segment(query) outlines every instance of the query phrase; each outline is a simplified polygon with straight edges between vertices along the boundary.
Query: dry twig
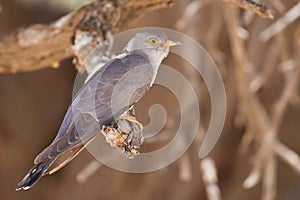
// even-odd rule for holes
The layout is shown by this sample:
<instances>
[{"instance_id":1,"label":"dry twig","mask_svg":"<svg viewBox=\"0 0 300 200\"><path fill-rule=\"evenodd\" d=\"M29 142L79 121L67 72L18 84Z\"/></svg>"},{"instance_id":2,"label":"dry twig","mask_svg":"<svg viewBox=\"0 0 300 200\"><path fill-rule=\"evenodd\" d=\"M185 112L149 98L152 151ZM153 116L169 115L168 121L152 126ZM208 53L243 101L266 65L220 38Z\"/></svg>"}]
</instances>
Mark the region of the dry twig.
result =
<instances>
[{"instance_id":1,"label":"dry twig","mask_svg":"<svg viewBox=\"0 0 300 200\"><path fill-rule=\"evenodd\" d=\"M175 26L179 29L184 29L189 24L187 23L192 23L194 18L195 18L196 13L210 1L207 0L195 0L193 1L187 5L182 15L176 23Z\"/></svg>"},{"instance_id":2,"label":"dry twig","mask_svg":"<svg viewBox=\"0 0 300 200\"><path fill-rule=\"evenodd\" d=\"M252 0L222 0L225 2L229 2L237 6L250 11L254 12L260 16L264 18L274 19L274 11L268 8L264 5L256 2Z\"/></svg>"},{"instance_id":3,"label":"dry twig","mask_svg":"<svg viewBox=\"0 0 300 200\"><path fill-rule=\"evenodd\" d=\"M274 145L274 151L278 157L285 162L291 167L299 174L300 174L300 156L288 147L281 143L277 141Z\"/></svg>"},{"instance_id":4,"label":"dry twig","mask_svg":"<svg viewBox=\"0 0 300 200\"><path fill-rule=\"evenodd\" d=\"M179 177L180 180L185 183L191 181L192 179L193 174L192 173L192 166L190 158L188 153L186 152L180 157L178 161Z\"/></svg>"},{"instance_id":5,"label":"dry twig","mask_svg":"<svg viewBox=\"0 0 300 200\"><path fill-rule=\"evenodd\" d=\"M299 13L300 7L300 2L293 7L289 10L280 18L260 33L259 37L262 41L266 41L270 39L272 37L277 34L284 29L290 24L300 17L300 11Z\"/></svg>"},{"instance_id":6,"label":"dry twig","mask_svg":"<svg viewBox=\"0 0 300 200\"><path fill-rule=\"evenodd\" d=\"M288 149L282 147L282 145L276 139L282 119L288 105L293 97L298 84L298 70L295 66L291 66L292 62L287 62L288 66L284 72L285 80L285 85L281 96L275 104L273 113L269 114L258 98L256 94L251 91L249 86L246 65L248 61L245 45L243 39L236 32L238 26L238 17L233 9L224 6L225 18L229 34L233 54L233 58L235 66L235 76L237 84L237 90L239 101L242 105L243 113L246 118L247 133L250 134L256 133L250 138L255 140L257 145L258 150L254 161L252 171L244 183L244 188L250 188L257 184L262 174L263 174L263 180L262 200L270 200L275 199L276 193L276 172L277 166L274 154L282 155L282 151L289 152L293 156L293 161L286 159L286 161L290 164L294 161L293 166L297 157L295 153ZM288 51L284 48L283 59L290 58L286 53ZM274 149L274 144L281 148L280 152ZM284 44L280 46L287 46ZM283 39L279 37L278 39Z\"/></svg>"},{"instance_id":7,"label":"dry twig","mask_svg":"<svg viewBox=\"0 0 300 200\"><path fill-rule=\"evenodd\" d=\"M250 132L257 133L261 133L256 135L256 139L258 139L259 149L256 158L255 164L252 172L247 180L249 182L243 183L248 187L252 185L257 182L256 178L259 178L260 171L262 167L262 163L268 155L271 143L272 145L273 135L267 132L270 122L266 111L256 95L250 91L247 74L245 69L247 61L246 52L243 39L239 37L235 30L237 30L238 25L236 12L237 11L228 6L224 6L225 19L227 26L229 34L233 56L234 63L235 67L235 76L237 84L237 92L239 100L243 109L243 113L246 118L247 127ZM262 192L269 193L265 196L269 197L270 190L266 190ZM274 160L270 160L271 163ZM276 176L273 173L272 176ZM268 180L267 178L263 180Z\"/></svg>"},{"instance_id":8,"label":"dry twig","mask_svg":"<svg viewBox=\"0 0 300 200\"><path fill-rule=\"evenodd\" d=\"M263 71L253 79L250 83L250 90L253 92L257 92L269 79L273 73L276 66L277 59L280 52L279 44L276 42L277 43L273 43L269 49L266 56L265 62L263 65Z\"/></svg>"},{"instance_id":9,"label":"dry twig","mask_svg":"<svg viewBox=\"0 0 300 200\"><path fill-rule=\"evenodd\" d=\"M83 169L77 174L76 179L78 183L82 183L86 182L86 180L92 176L102 165L98 160L95 159L93 160Z\"/></svg>"},{"instance_id":10,"label":"dry twig","mask_svg":"<svg viewBox=\"0 0 300 200\"><path fill-rule=\"evenodd\" d=\"M202 177L207 195L208 200L220 200L222 199L221 195L221 191L218 185L217 170L215 162L210 158L206 158L200 161L200 168L202 175Z\"/></svg>"}]
</instances>

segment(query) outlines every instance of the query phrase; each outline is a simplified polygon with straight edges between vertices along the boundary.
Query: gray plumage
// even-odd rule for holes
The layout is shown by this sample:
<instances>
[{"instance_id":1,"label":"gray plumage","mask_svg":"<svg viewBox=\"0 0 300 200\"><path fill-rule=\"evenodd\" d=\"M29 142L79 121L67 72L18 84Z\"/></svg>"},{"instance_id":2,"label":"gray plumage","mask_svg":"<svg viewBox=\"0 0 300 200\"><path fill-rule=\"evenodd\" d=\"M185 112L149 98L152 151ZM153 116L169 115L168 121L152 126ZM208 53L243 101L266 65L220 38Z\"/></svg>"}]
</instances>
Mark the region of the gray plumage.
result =
<instances>
[{"instance_id":1,"label":"gray plumage","mask_svg":"<svg viewBox=\"0 0 300 200\"><path fill-rule=\"evenodd\" d=\"M102 125L109 125L117 118L144 96L151 86L155 78L160 62L168 55L169 47L177 44L168 40L166 35L162 32L158 31L149 31L147 32L137 33L129 42L124 49L124 53L118 56L99 69L83 86L74 98L66 114L56 137L50 145L46 148L35 158L33 167L18 185L16 190L27 190L38 181L41 176L54 173L69 162L84 148L86 144L98 134Z\"/></svg>"}]
</instances>

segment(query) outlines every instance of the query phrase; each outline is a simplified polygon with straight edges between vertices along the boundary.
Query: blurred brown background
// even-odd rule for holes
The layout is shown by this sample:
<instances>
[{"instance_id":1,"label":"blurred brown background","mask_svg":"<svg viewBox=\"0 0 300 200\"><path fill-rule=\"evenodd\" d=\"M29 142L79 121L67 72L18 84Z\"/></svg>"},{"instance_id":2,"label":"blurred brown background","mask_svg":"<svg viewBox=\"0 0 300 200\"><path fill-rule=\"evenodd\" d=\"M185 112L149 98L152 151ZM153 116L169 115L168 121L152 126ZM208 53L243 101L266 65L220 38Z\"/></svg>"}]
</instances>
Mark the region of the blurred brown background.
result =
<instances>
[{"instance_id":1,"label":"blurred brown background","mask_svg":"<svg viewBox=\"0 0 300 200\"><path fill-rule=\"evenodd\" d=\"M188 154L191 164L190 172L193 174L190 180L184 181L179 177L181 160L162 170L145 174L127 174L102 166L92 177L82 184L76 182L76 174L93 159L87 151L82 152L78 157L61 170L53 175L42 178L37 185L27 192L15 192L14 188L32 165L34 157L45 147L50 143L55 136L71 98L73 83L77 72L70 59L63 62L58 69L47 69L34 72L15 74L0 74L0 199L6 200L11 199L112 199L170 199L174 200L185 199L207 199L198 157L199 143L195 142L189 149ZM219 183L222 198L227 200L254 199L261 199L262 191L261 183L248 190L243 188L243 182L250 173L254 154L257 150L254 144L244 155L238 150L246 128L238 121L243 121L243 117L239 117L239 104L235 88L238 83L234 78L232 54L222 11L223 1L212 1L196 12L181 31L195 39L208 49L223 75L228 100L226 123L220 139L210 156L215 160L218 173ZM56 3L51 4L43 2L30 4L15 0L14 1L0 0L0 35L6 34L20 27L36 23L45 23L50 22L67 13L78 5L67 6ZM258 41L258 33L273 22L254 15L252 22L245 27L250 33L246 46L249 59L255 67L256 72L261 72L270 48L275 39L263 43ZM172 8L156 11L148 14L131 27L154 26L178 29L175 25L183 17L186 7L192 2L180 0L175 2ZM278 159L276 199L289 200L297 200L300 196L300 176L289 166ZM300 138L299 131L300 107L297 103L296 106L288 106L280 127L279 140L297 153L300 153ZM280 96L284 81L279 69L275 66L273 72L263 86L257 93L269 112L272 105ZM150 94L138 105L136 110L139 120L146 123L149 119L144 114L153 102L167 105L171 116L173 107L167 102L168 98L159 98L166 92L155 86ZM299 55L300 51L296 52L294 46L296 42L295 35L299 27L299 19L286 28L284 36L287 41L288 54L294 58ZM201 95L201 120L208 122L210 115L210 110L206 107L210 103L206 90ZM287 10L299 1L294 0L282 1ZM176 65L177 69L188 74L186 69ZM205 90L203 83L199 78L199 87ZM267 5L274 6L270 1L264 1ZM174 58L170 57L167 62L171 63ZM299 58L296 67L300 67ZM279 66L279 59L274 65ZM217 49L212 48L212 42ZM246 11L239 10L242 14Z\"/></svg>"}]
</instances>

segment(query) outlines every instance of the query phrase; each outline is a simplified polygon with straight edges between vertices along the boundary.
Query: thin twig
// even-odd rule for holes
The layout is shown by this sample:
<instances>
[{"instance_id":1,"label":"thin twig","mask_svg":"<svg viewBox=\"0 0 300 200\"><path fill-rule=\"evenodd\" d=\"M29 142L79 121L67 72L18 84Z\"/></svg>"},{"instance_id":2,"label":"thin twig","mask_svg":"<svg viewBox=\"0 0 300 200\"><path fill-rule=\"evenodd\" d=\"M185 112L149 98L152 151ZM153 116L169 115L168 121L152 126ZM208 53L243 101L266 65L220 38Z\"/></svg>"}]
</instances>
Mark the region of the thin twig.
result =
<instances>
[{"instance_id":1,"label":"thin twig","mask_svg":"<svg viewBox=\"0 0 300 200\"><path fill-rule=\"evenodd\" d=\"M182 15L176 23L175 25L177 28L182 30L182 29L186 28L186 26L190 23L192 23L194 18L195 18L196 13L210 1L207 0L194 0L186 6Z\"/></svg>"},{"instance_id":2,"label":"thin twig","mask_svg":"<svg viewBox=\"0 0 300 200\"><path fill-rule=\"evenodd\" d=\"M243 108L244 108L244 112L243 112L246 117L248 131L252 132L256 132L255 137L256 140L259 145L252 172L249 176L244 183L244 186L249 187L247 188L254 186L258 181L260 177L260 171L263 167L264 171L270 169L273 165L273 159L266 159L272 151L272 141L274 140L275 134L271 131L268 130L271 125L271 120L270 120L266 110L256 95L257 94L251 92L249 87L248 78L246 72L246 66L247 60L244 42L242 38L238 36L236 32L238 25L236 10L233 9L227 6L224 6L225 18L228 30L233 53L233 58L235 66L235 75L236 81L240 84L237 84L237 93ZM268 198L274 196L274 192L273 187L274 183L271 184L270 181L276 180L269 177L272 176L276 176L275 170L271 170L268 174L264 174L264 180L263 178L264 185L267 185L269 187L265 187L263 192L264 196ZM263 165L266 161L268 164Z\"/></svg>"},{"instance_id":3,"label":"thin twig","mask_svg":"<svg viewBox=\"0 0 300 200\"><path fill-rule=\"evenodd\" d=\"M221 191L219 186L218 185L217 170L216 165L213 159L209 158L206 158L200 161L200 169L202 174L201 178L202 177L207 195L208 200L220 200L222 199L221 195Z\"/></svg>"},{"instance_id":4,"label":"thin twig","mask_svg":"<svg viewBox=\"0 0 300 200\"><path fill-rule=\"evenodd\" d=\"M185 183L189 182L191 181L193 176L192 171L192 166L190 158L188 154L189 153L185 153L179 158L178 162L179 176L179 180L180 180Z\"/></svg>"},{"instance_id":5,"label":"thin twig","mask_svg":"<svg viewBox=\"0 0 300 200\"><path fill-rule=\"evenodd\" d=\"M277 163L274 155L272 149L270 149L270 151L268 154L267 160L266 161L266 165L264 168L263 184L262 195L262 200L274 200L276 196L277 182L277 178L276 174L277 168Z\"/></svg>"},{"instance_id":6,"label":"thin twig","mask_svg":"<svg viewBox=\"0 0 300 200\"><path fill-rule=\"evenodd\" d=\"M276 66L276 62L278 61L278 55L280 51L280 49L278 43L276 42L271 45L268 51L265 59L265 63L263 65L263 71L252 80L250 84L250 88L252 92L256 92L257 91L268 81L270 77L273 73Z\"/></svg>"},{"instance_id":7,"label":"thin twig","mask_svg":"<svg viewBox=\"0 0 300 200\"><path fill-rule=\"evenodd\" d=\"M299 2L289 10L280 18L272 24L266 28L261 32L259 36L260 40L264 41L264 42L268 40L272 37L280 32L284 29L290 24L300 17L300 11L299 13L300 7L300 2Z\"/></svg>"},{"instance_id":8,"label":"thin twig","mask_svg":"<svg viewBox=\"0 0 300 200\"><path fill-rule=\"evenodd\" d=\"M274 151L279 158L285 162L293 169L299 174L300 174L300 156L294 151L290 149L290 148L283 144L278 141L274 144L273 149L274 147Z\"/></svg>"},{"instance_id":9,"label":"thin twig","mask_svg":"<svg viewBox=\"0 0 300 200\"><path fill-rule=\"evenodd\" d=\"M299 161L299 156L294 152L283 146L278 142L276 144L278 132L288 105L291 101L297 89L299 78L299 71L295 64L294 59L292 59L287 50L287 44L282 34L278 36L276 42L280 47L281 59L284 60L283 65L285 81L282 93L280 97L274 106L273 112L269 114L266 109L260 101L255 93L252 92L249 87L246 66L248 64L245 47L244 38L240 37L236 32L238 25L238 17L234 11L236 11L227 7L224 8L225 15L225 19L229 33L230 40L233 53L233 58L235 65L235 74L237 85L237 93L246 118L247 133L252 135L248 137L242 141L246 140L249 144L248 138L256 140L258 150L253 163L252 171L244 183L244 188L250 188L258 183L262 174L263 180L262 200L271 200L275 199L276 195L277 173L276 175L277 165L274 153L278 155L294 168L298 170L295 166ZM275 51L269 53L268 59L275 59L272 54L276 54L280 53ZM273 69L276 62L272 62L267 64ZM268 73L264 72L264 76L269 76L270 70L268 69ZM284 157L284 153L289 154L287 159ZM260 87L264 81L259 81L261 82L256 89Z\"/></svg>"},{"instance_id":10,"label":"thin twig","mask_svg":"<svg viewBox=\"0 0 300 200\"><path fill-rule=\"evenodd\" d=\"M274 11L268 8L264 5L256 2L252 0L222 0L225 2L229 2L237 6L242 8L253 12L264 18L274 19Z\"/></svg>"},{"instance_id":11,"label":"thin twig","mask_svg":"<svg viewBox=\"0 0 300 200\"><path fill-rule=\"evenodd\" d=\"M98 160L95 159L93 160L83 169L77 174L76 179L78 183L82 183L86 182L86 180L90 178L90 177L97 172L102 165Z\"/></svg>"},{"instance_id":12,"label":"thin twig","mask_svg":"<svg viewBox=\"0 0 300 200\"><path fill-rule=\"evenodd\" d=\"M253 187L258 184L261 178L261 171L263 166L261 165L263 164L260 160L256 159L255 160L253 166L250 173L246 179L245 180L244 179L243 186L245 189L249 189Z\"/></svg>"},{"instance_id":13,"label":"thin twig","mask_svg":"<svg viewBox=\"0 0 300 200\"><path fill-rule=\"evenodd\" d=\"M210 24L208 28L208 32L206 40L207 42L207 49L210 54L216 62L216 63L220 70L221 69L222 74L226 73L226 69L224 66L225 61L226 57L224 53L218 46L218 41L220 37L220 34L219 34L222 29L222 21L220 15L217 14L218 10L219 9L215 9L211 12L214 12L212 16ZM211 5L215 7L215 8L219 7L219 4L217 2L213 2L215 3Z\"/></svg>"},{"instance_id":14,"label":"thin twig","mask_svg":"<svg viewBox=\"0 0 300 200\"><path fill-rule=\"evenodd\" d=\"M297 88L299 79L298 73L299 73L298 67L295 66L295 62L291 61L293 62L285 63L289 65L288 67L289 69L285 71L284 70L285 83L284 87L282 91L282 94L275 104L274 106L272 115L273 131L278 132L278 130L281 124L284 115L286 111L287 107L291 101L291 100L296 92L297 92Z\"/></svg>"}]
</instances>

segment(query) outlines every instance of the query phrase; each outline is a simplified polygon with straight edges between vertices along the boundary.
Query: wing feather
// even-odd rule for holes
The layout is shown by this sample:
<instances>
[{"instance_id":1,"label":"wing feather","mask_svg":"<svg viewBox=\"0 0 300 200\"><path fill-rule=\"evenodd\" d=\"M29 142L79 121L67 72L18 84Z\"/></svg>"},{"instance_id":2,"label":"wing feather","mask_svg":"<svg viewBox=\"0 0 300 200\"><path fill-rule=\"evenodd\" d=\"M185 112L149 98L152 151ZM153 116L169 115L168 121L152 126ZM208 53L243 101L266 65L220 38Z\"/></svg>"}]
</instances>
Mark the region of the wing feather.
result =
<instances>
[{"instance_id":1,"label":"wing feather","mask_svg":"<svg viewBox=\"0 0 300 200\"><path fill-rule=\"evenodd\" d=\"M114 116L119 116L127 110L145 94L149 89L153 74L153 69L150 65L146 56L142 54L131 53L125 56L121 59L117 58L114 59L98 70L80 90L69 107L58 133L56 137L50 145L35 158L35 164L49 160L57 157L73 148L75 148L92 139L99 132L102 125L109 124L114 120Z\"/></svg>"}]
</instances>

